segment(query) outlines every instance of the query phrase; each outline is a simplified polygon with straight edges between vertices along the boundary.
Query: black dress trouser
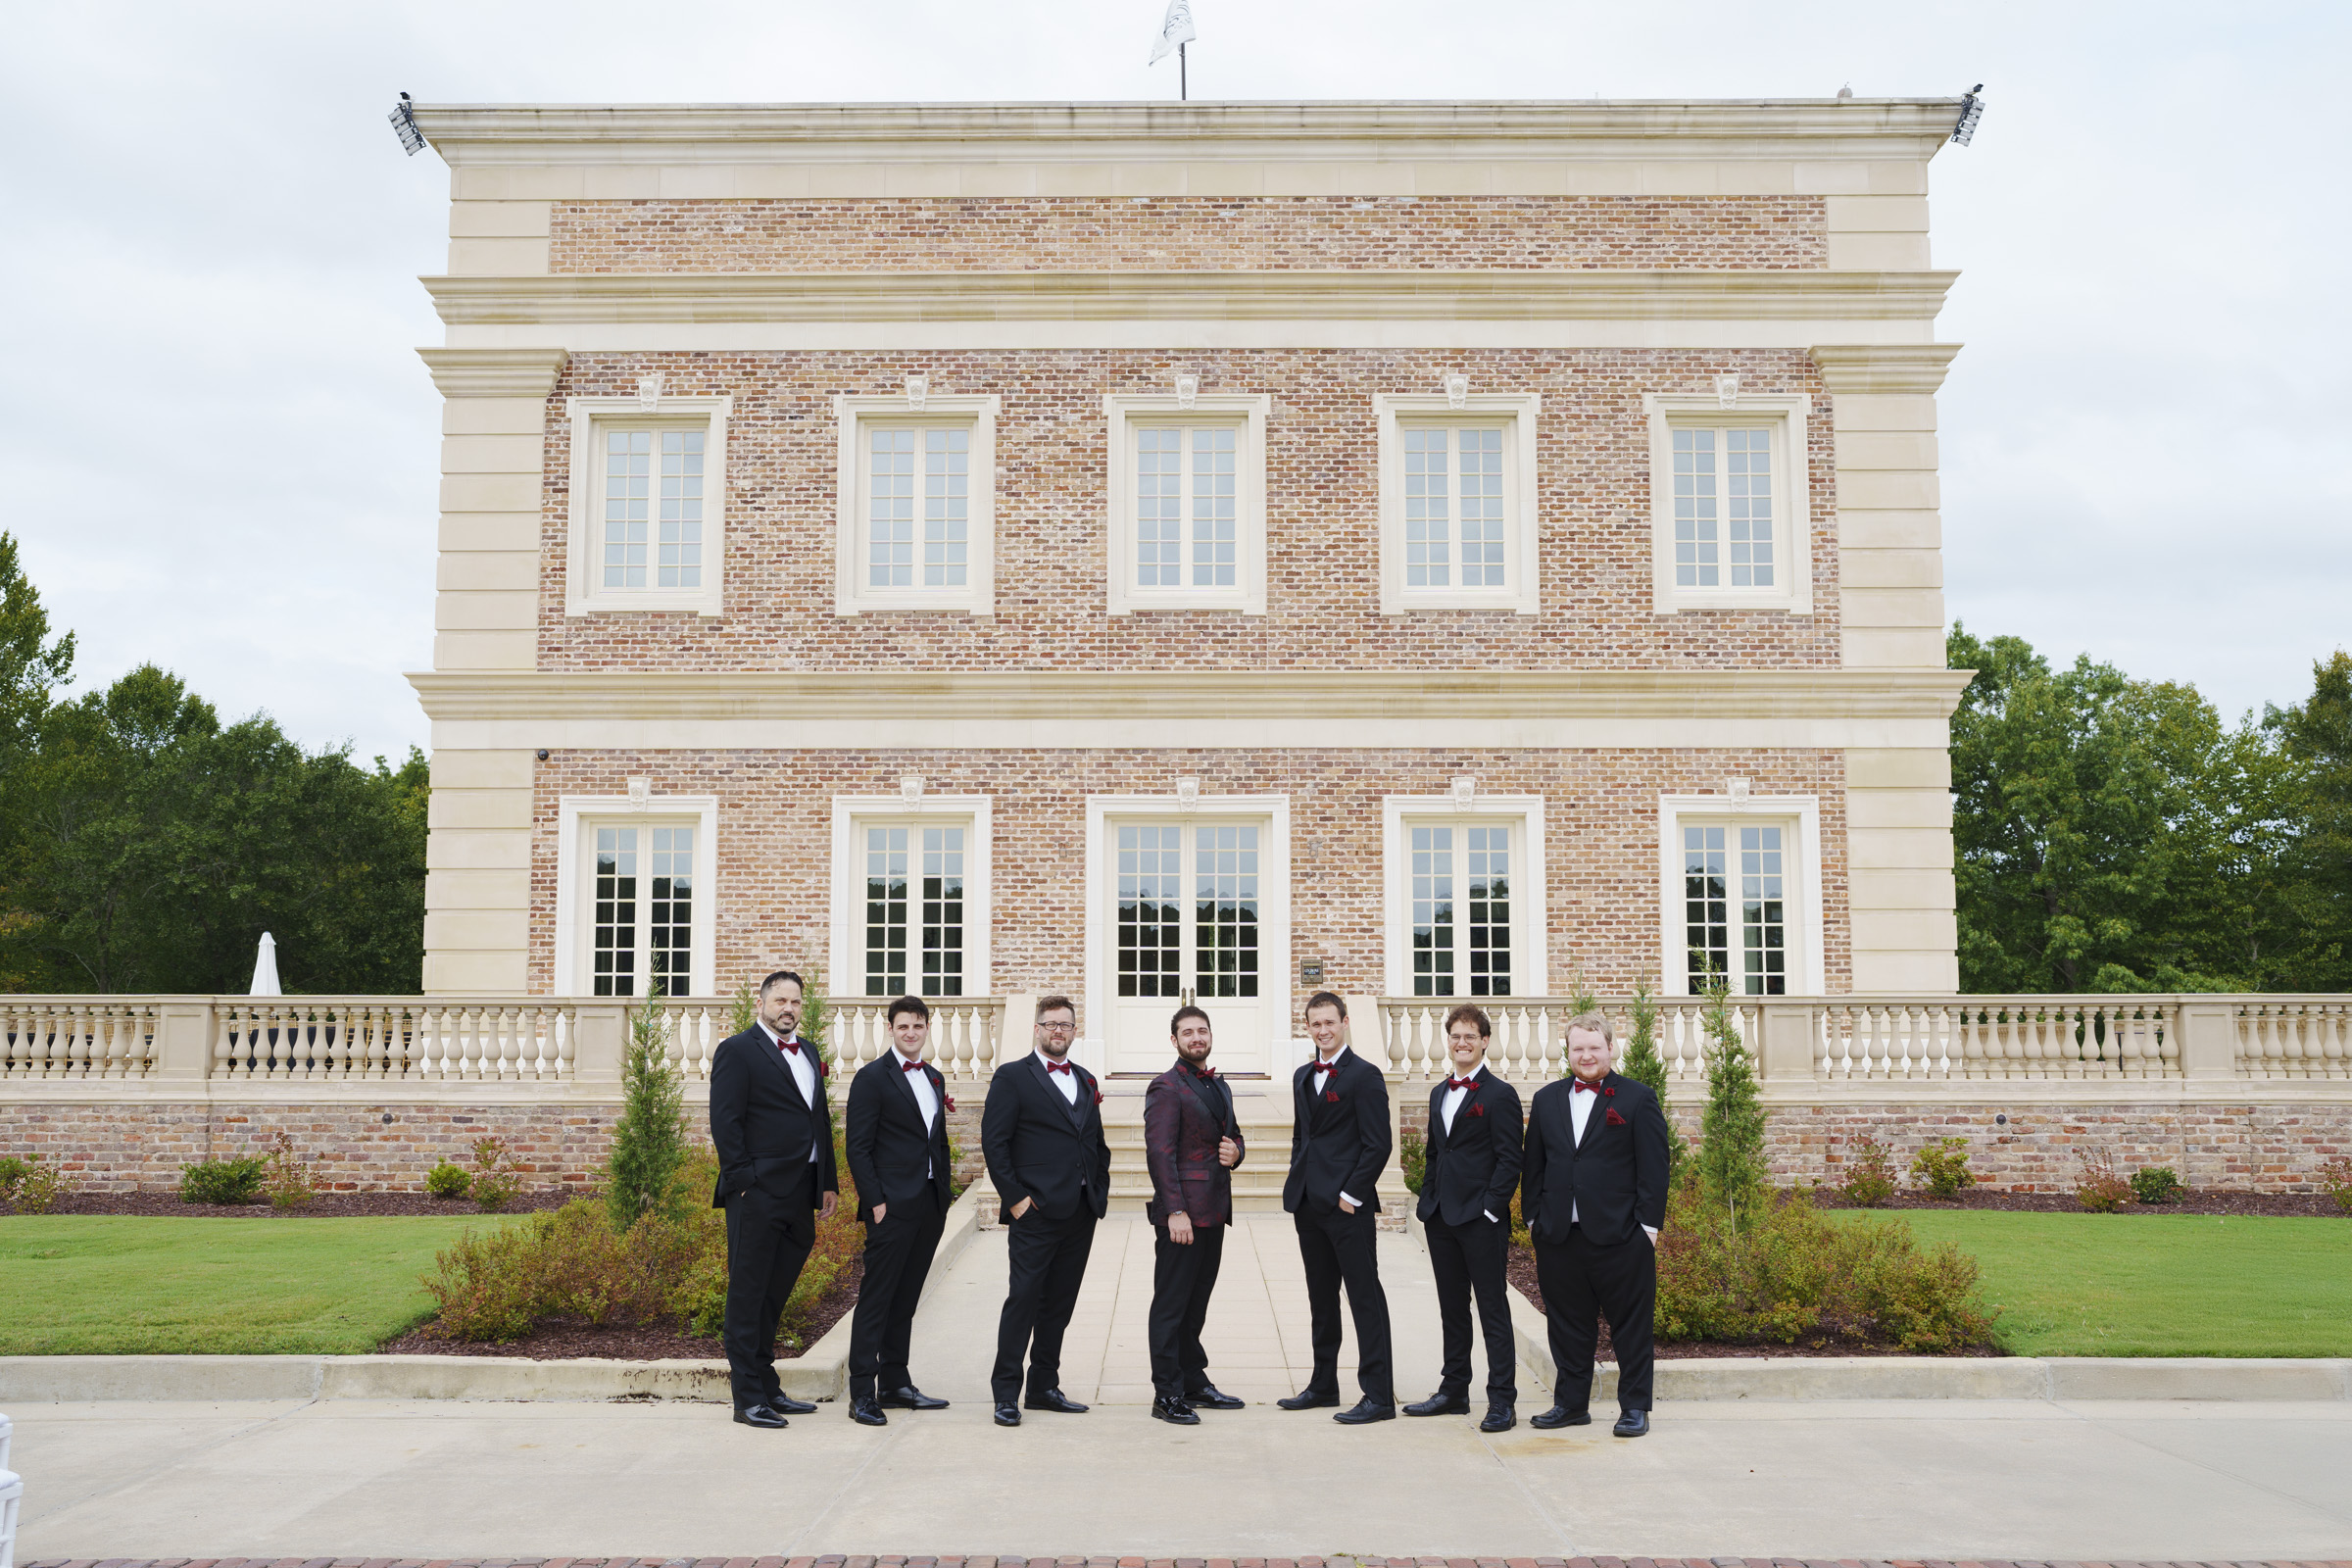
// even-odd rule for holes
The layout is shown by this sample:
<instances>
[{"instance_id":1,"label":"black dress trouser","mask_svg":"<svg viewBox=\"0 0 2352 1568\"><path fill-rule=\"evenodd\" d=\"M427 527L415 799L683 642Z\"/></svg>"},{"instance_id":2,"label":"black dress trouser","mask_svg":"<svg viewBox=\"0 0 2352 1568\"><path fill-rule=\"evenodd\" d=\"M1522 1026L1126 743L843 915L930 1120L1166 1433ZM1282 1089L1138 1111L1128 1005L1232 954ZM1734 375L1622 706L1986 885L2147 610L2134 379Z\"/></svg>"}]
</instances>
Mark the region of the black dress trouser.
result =
<instances>
[{"instance_id":1,"label":"black dress trouser","mask_svg":"<svg viewBox=\"0 0 2352 1568\"><path fill-rule=\"evenodd\" d=\"M1338 1395L1338 1359L1343 1341L1339 1298L1344 1285L1356 1334L1359 1389L1364 1397L1380 1403L1395 1403L1391 1359L1390 1313L1377 1269L1377 1216L1366 1206L1349 1215L1337 1206L1317 1214L1303 1205L1294 1215L1309 1297L1313 1370L1309 1388L1319 1394Z\"/></svg>"},{"instance_id":2,"label":"black dress trouser","mask_svg":"<svg viewBox=\"0 0 2352 1568\"><path fill-rule=\"evenodd\" d=\"M1022 1395L1024 1353L1028 1360L1027 1392L1033 1396L1058 1387L1061 1348L1090 1255L1097 1219L1082 1191L1077 1211L1062 1219L1052 1219L1034 1205L1020 1218L1007 1214L1008 1289L1000 1323L997 1353L991 1377L992 1394L996 1403L1016 1403Z\"/></svg>"},{"instance_id":3,"label":"black dress trouser","mask_svg":"<svg viewBox=\"0 0 2352 1568\"><path fill-rule=\"evenodd\" d=\"M1488 1220L1482 1215L1459 1227L1441 1218L1424 1225L1441 1318L1444 1357L1440 1393L1448 1396L1467 1396L1472 1372L1471 1303L1475 1292L1480 1332L1486 1343L1488 1365L1487 1395L1490 1404L1515 1404L1515 1346L1510 1319L1505 1269L1509 1225Z\"/></svg>"},{"instance_id":4,"label":"black dress trouser","mask_svg":"<svg viewBox=\"0 0 2352 1568\"><path fill-rule=\"evenodd\" d=\"M1171 1242L1166 1224L1156 1225L1153 1293L1149 1318L1149 1343L1154 1393L1159 1396L1181 1397L1207 1386L1206 1357L1200 1339L1219 1272L1227 1225L1195 1224L1189 1246Z\"/></svg>"},{"instance_id":5,"label":"black dress trouser","mask_svg":"<svg viewBox=\"0 0 2352 1568\"><path fill-rule=\"evenodd\" d=\"M1545 1303L1549 1347L1555 1363L1554 1402L1574 1410L1590 1406L1599 1316L1607 1317L1618 1366L1617 1397L1622 1410L1652 1408L1656 1258L1653 1243L1638 1227L1624 1243L1606 1247L1589 1241L1581 1225L1572 1225L1566 1243L1534 1242L1539 1287Z\"/></svg>"},{"instance_id":6,"label":"black dress trouser","mask_svg":"<svg viewBox=\"0 0 2352 1568\"><path fill-rule=\"evenodd\" d=\"M764 1403L782 1394L774 1363L774 1348L780 1316L812 1249L815 1237L815 1214L806 1185L789 1197L780 1199L757 1186L728 1198L724 1211L728 1243L728 1275L723 1320L723 1344L729 1366L732 1400L738 1409Z\"/></svg>"},{"instance_id":7,"label":"black dress trouser","mask_svg":"<svg viewBox=\"0 0 2352 1568\"><path fill-rule=\"evenodd\" d=\"M911 1384L908 1364L912 1322L944 1226L945 1213L932 1187L926 1184L914 1199L888 1203L884 1220L868 1224L863 1253L863 1271L853 1318L849 1373L851 1398L870 1397L880 1389L894 1391Z\"/></svg>"}]
</instances>

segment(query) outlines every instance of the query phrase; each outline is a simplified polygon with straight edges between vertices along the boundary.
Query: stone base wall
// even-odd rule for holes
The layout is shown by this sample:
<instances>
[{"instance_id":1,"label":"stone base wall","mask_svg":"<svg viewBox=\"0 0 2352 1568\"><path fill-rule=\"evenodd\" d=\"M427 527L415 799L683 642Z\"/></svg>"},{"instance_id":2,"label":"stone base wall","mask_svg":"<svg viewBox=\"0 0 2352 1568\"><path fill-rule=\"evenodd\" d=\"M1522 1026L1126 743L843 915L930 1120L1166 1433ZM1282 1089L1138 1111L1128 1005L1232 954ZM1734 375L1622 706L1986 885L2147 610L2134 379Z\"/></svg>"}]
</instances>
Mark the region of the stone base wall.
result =
<instances>
[{"instance_id":1,"label":"stone base wall","mask_svg":"<svg viewBox=\"0 0 2352 1568\"><path fill-rule=\"evenodd\" d=\"M528 1190L589 1189L608 1154L618 1103L520 1104L472 1107L409 1102L244 1104L0 1102L0 1154L34 1155L63 1170L79 1190L104 1193L176 1189L182 1166L204 1160L263 1154L283 1130L303 1157L315 1160L315 1174L324 1190L355 1193L422 1191L425 1174L442 1159L470 1164L473 1141L492 1136L504 1139ZM971 1182L982 1167L979 1125L984 1090L960 1089L949 1120L958 1182ZM703 1107L689 1102L688 1120L701 1140Z\"/></svg>"}]
</instances>

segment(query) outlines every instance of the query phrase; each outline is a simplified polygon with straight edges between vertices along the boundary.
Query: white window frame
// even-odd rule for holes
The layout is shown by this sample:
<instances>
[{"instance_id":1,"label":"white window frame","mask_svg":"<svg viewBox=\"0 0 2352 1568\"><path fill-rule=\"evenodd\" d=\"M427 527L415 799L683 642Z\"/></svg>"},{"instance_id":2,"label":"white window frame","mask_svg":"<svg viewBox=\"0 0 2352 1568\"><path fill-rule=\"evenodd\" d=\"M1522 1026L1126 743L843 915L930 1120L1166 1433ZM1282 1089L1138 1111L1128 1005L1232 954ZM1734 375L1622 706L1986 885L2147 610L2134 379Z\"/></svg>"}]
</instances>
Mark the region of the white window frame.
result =
<instances>
[{"instance_id":1,"label":"white window frame","mask_svg":"<svg viewBox=\"0 0 2352 1568\"><path fill-rule=\"evenodd\" d=\"M553 952L554 993L561 997L584 996L593 982L593 965L585 949L594 921L585 917L584 902L593 894L592 878L585 874L594 849L588 836L597 826L693 826L696 832L695 871L698 907L689 948L690 973L703 976L709 989L698 996L718 996L715 971L715 932L718 804L715 796L653 795L641 806L624 796L564 796L559 801L556 926Z\"/></svg>"},{"instance_id":2,"label":"white window frame","mask_svg":"<svg viewBox=\"0 0 2352 1568\"><path fill-rule=\"evenodd\" d=\"M1812 521L1807 426L1811 399L1805 394L1741 393L1728 406L1718 394L1645 393L1643 403L1648 433L1653 560L1653 613L1667 614L1695 610L1758 610L1809 616L1813 612ZM1769 427L1773 434L1776 584L1768 588L1682 587L1676 583L1673 433L1677 427Z\"/></svg>"},{"instance_id":3,"label":"white window frame","mask_svg":"<svg viewBox=\"0 0 2352 1568\"><path fill-rule=\"evenodd\" d=\"M1801 945L1788 963L1788 995L1820 996L1826 993L1826 960L1823 936L1824 913L1818 798L1810 795L1763 795L1696 794L1661 796L1659 811L1659 996L1688 997L1687 918L1684 900L1682 827L1712 820L1748 825L1778 825L1791 831L1788 853L1795 861L1785 874L1785 896L1797 906L1787 912L1785 926L1791 941Z\"/></svg>"},{"instance_id":4,"label":"white window frame","mask_svg":"<svg viewBox=\"0 0 2352 1568\"><path fill-rule=\"evenodd\" d=\"M574 397L566 401L571 452L567 527L565 614L572 616L633 612L691 613L713 617L723 615L723 563L725 559L727 436L733 399L723 396L663 396L649 406L636 397ZM705 435L701 585L694 588L610 588L603 585L604 465L603 436L612 429L703 430Z\"/></svg>"},{"instance_id":5,"label":"white window frame","mask_svg":"<svg viewBox=\"0 0 2352 1568\"><path fill-rule=\"evenodd\" d=\"M1411 958L1412 919L1410 828L1420 825L1473 826L1502 824L1513 828L1519 863L1513 874L1511 931L1514 997L1548 996L1544 803L1541 796L1473 796L1466 808L1450 796L1388 796L1383 799L1384 893L1384 981L1389 997L1411 997L1413 981ZM1481 1001L1462 991L1452 1001Z\"/></svg>"},{"instance_id":6,"label":"white window frame","mask_svg":"<svg viewBox=\"0 0 2352 1568\"><path fill-rule=\"evenodd\" d=\"M1187 404L1174 395L1113 395L1103 398L1109 436L1107 470L1107 612L1114 616L1156 611L1220 610L1254 615L1265 614L1265 430L1271 400L1268 394L1201 394ZM1136 542L1136 431L1146 425L1225 426L1236 429L1236 584L1232 587L1142 588L1135 581L1138 568Z\"/></svg>"},{"instance_id":7,"label":"white window frame","mask_svg":"<svg viewBox=\"0 0 2352 1568\"><path fill-rule=\"evenodd\" d=\"M1538 394L1469 394L1458 403L1442 394L1376 394L1373 400L1377 431L1380 541L1380 602L1382 614L1399 614L1422 610L1489 610L1532 615L1540 611L1540 527L1537 483L1537 437L1542 399ZM1505 584L1502 588L1407 587L1402 428L1409 424L1494 424L1499 419L1505 427Z\"/></svg>"},{"instance_id":8,"label":"white window frame","mask_svg":"<svg viewBox=\"0 0 2352 1568\"><path fill-rule=\"evenodd\" d=\"M994 614L994 529L996 487L996 429L1001 400L995 395L930 395L918 407L906 395L837 395L834 400L839 429L836 564L836 614L846 616L882 612ZM963 426L969 430L966 582L960 587L875 588L868 579L867 502L870 481L865 433L876 425L918 425L924 428Z\"/></svg>"},{"instance_id":9,"label":"white window frame","mask_svg":"<svg viewBox=\"0 0 2352 1568\"><path fill-rule=\"evenodd\" d=\"M964 997L993 997L992 942L993 920L993 807L986 795L924 795L911 808L901 795L835 796L832 803L831 949L827 984L831 996L864 998L864 870L862 829L868 826L962 826L967 830L964 880Z\"/></svg>"}]
</instances>

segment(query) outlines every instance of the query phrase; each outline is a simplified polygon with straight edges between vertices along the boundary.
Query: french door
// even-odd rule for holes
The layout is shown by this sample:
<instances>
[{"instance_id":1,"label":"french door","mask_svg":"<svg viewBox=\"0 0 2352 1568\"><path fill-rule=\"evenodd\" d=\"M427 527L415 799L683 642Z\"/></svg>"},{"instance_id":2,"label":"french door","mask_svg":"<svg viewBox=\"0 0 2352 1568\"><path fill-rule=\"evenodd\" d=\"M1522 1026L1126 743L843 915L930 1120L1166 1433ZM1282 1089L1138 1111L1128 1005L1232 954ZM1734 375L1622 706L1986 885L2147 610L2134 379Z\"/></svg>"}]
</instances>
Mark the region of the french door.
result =
<instances>
[{"instance_id":1,"label":"french door","mask_svg":"<svg viewBox=\"0 0 2352 1568\"><path fill-rule=\"evenodd\" d=\"M1103 823L1111 906L1107 912L1109 1012L1106 1058L1112 1071L1157 1071L1172 1059L1168 1019L1186 1002L1207 1011L1216 1042L1215 1064L1228 1071L1265 1071L1284 1001L1272 995L1285 958L1273 949L1268 921L1271 823L1263 818L1206 817L1199 819L1122 818Z\"/></svg>"}]
</instances>

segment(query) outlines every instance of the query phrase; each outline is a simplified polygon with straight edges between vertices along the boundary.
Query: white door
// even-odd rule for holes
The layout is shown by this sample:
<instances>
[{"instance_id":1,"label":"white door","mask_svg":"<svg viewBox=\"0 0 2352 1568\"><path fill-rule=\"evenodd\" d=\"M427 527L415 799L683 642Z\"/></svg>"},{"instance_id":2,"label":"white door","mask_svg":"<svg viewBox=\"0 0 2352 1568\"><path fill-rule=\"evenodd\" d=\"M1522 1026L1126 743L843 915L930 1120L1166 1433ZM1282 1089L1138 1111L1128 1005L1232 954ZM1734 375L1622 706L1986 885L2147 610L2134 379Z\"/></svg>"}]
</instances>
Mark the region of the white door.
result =
<instances>
[{"instance_id":1,"label":"white door","mask_svg":"<svg viewBox=\"0 0 2352 1568\"><path fill-rule=\"evenodd\" d=\"M1113 1072L1159 1071L1173 1059L1168 1019L1187 1001L1207 1011L1215 1037L1214 1063L1227 1072L1268 1071L1268 1043L1277 1023L1270 969L1285 959L1270 951L1264 913L1270 820L1211 817L1195 820L1125 817L1105 822L1112 906L1107 912L1112 999L1107 1026L1107 1063Z\"/></svg>"}]
</instances>

